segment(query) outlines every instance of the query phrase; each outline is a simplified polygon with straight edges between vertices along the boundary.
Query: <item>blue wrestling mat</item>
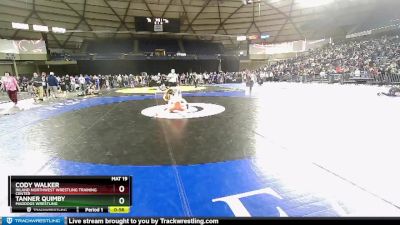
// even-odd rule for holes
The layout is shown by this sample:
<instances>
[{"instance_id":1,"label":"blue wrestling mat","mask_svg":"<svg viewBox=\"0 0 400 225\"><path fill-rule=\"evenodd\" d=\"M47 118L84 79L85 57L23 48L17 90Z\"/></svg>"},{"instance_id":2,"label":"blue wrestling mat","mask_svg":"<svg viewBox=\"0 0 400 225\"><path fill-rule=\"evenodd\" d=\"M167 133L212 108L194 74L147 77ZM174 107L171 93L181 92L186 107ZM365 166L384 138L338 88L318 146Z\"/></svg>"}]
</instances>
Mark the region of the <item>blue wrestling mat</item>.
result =
<instances>
[{"instance_id":1,"label":"blue wrestling mat","mask_svg":"<svg viewBox=\"0 0 400 225\"><path fill-rule=\"evenodd\" d=\"M183 95L190 102L194 101L222 105L226 110L218 114L201 118L184 119L186 123L163 123L157 119L144 117L139 112L149 106L162 104L161 96L152 95L113 96L66 100L61 103L29 110L0 118L0 155L1 179L6 180L8 175L129 175L133 177L133 204L129 216L220 217L292 217L317 216L328 217L345 216L354 212L347 194L362 198L366 194L311 163L297 161L295 155L289 154L268 139L268 135L257 127L257 121L262 114L261 101L246 97L243 91L236 91L188 93ZM2 213L9 214L6 208L2 208ZM2 205L6 205L6 199L2 199ZM186 132L174 133L182 129ZM238 105L246 109L239 110ZM129 130L124 124L130 124ZM1 190L6 191L4 185Z\"/></svg>"}]
</instances>

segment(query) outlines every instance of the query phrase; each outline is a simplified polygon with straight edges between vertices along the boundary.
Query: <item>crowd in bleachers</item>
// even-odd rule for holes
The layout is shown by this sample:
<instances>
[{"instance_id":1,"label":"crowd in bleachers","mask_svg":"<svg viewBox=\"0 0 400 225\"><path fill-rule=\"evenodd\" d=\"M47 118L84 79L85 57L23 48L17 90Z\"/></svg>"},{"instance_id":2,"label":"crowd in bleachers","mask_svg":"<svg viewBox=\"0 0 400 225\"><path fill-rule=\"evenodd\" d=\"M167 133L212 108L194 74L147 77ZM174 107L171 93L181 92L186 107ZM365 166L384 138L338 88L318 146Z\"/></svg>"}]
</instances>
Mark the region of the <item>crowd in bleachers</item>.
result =
<instances>
[{"instance_id":1,"label":"crowd in bleachers","mask_svg":"<svg viewBox=\"0 0 400 225\"><path fill-rule=\"evenodd\" d=\"M254 82L265 81L311 81L316 78L321 79L325 79L334 75L340 75L343 80L343 77L367 78L375 81L381 80L383 84L387 84L400 83L400 39L398 35L392 36L384 36L376 38L367 38L328 44L324 47L311 50L304 54L264 66L255 71L227 72L183 73L177 75L177 81L180 85L207 84L238 83L252 79ZM158 86L166 82L168 78L166 74L149 74L143 73L139 75L127 74L89 75L71 75L59 76L51 74L42 73L40 77L36 74L31 80L24 76L17 79L21 91L28 91L39 87L43 88L43 96L50 96L50 91L67 92L75 92L77 91L83 95L95 93L102 89L129 87ZM53 85L49 85L49 77L54 77Z\"/></svg>"},{"instance_id":2,"label":"crowd in bleachers","mask_svg":"<svg viewBox=\"0 0 400 225\"><path fill-rule=\"evenodd\" d=\"M301 54L296 57L274 63L270 65L263 67L255 72L264 73L276 80L281 80L290 79L294 77L300 77L304 80L310 80L315 77L324 78L330 75L335 74L345 75L349 77L364 77L374 79L383 79L388 76L395 75L400 75L400 40L399 36L384 36L377 38L367 38L359 40L347 41L336 43L331 43L321 48L311 50L305 54Z\"/></svg>"}]
</instances>

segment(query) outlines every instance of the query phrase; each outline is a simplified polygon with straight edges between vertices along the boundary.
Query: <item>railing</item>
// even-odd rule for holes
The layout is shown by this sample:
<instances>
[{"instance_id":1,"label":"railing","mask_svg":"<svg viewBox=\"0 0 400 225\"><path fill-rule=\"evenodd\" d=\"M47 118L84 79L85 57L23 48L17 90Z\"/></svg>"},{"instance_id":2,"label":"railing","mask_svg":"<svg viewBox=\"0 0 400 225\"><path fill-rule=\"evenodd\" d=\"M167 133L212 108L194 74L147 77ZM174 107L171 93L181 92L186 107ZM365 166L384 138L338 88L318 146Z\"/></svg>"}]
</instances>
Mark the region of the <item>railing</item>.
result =
<instances>
[{"instance_id":1,"label":"railing","mask_svg":"<svg viewBox=\"0 0 400 225\"><path fill-rule=\"evenodd\" d=\"M400 74L393 74L389 73L391 74L387 74L381 75L376 77L375 80L378 83L376 84L387 85L395 85L400 84Z\"/></svg>"},{"instance_id":2,"label":"railing","mask_svg":"<svg viewBox=\"0 0 400 225\"><path fill-rule=\"evenodd\" d=\"M400 85L400 73L388 73L380 75L375 75L365 72L360 74L360 76L355 76L354 74L346 73L342 73L328 74L324 76L321 76L317 74L313 75L307 75L287 74L274 77L273 81L292 82L300 82L304 83L308 82L329 83L352 84L358 84L381 85Z\"/></svg>"},{"instance_id":3,"label":"railing","mask_svg":"<svg viewBox=\"0 0 400 225\"><path fill-rule=\"evenodd\" d=\"M210 55L192 55L194 54L179 55L175 52L166 52L166 56L157 56L152 52L145 52L143 53L76 53L67 55L65 54L54 54L50 56L51 60L57 61L65 61L66 59L71 60L130 60L173 60L177 59L188 60L217 60L221 57L237 57L233 55L220 55L216 54Z\"/></svg>"}]
</instances>

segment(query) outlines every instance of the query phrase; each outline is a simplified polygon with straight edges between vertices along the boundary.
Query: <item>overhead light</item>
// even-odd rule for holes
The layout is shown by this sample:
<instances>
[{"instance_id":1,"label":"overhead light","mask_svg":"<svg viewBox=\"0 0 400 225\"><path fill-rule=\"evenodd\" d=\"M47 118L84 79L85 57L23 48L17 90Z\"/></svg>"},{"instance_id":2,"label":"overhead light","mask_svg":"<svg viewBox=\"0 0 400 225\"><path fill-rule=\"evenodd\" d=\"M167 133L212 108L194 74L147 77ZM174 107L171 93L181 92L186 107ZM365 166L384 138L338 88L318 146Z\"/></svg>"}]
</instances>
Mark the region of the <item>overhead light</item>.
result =
<instances>
[{"instance_id":1,"label":"overhead light","mask_svg":"<svg viewBox=\"0 0 400 225\"><path fill-rule=\"evenodd\" d=\"M268 39L270 36L271 35L265 34L261 34L260 38L263 39Z\"/></svg>"},{"instance_id":2,"label":"overhead light","mask_svg":"<svg viewBox=\"0 0 400 225\"><path fill-rule=\"evenodd\" d=\"M256 40L260 37L257 35L251 35L247 37L249 38L247 39L252 40Z\"/></svg>"},{"instance_id":3,"label":"overhead light","mask_svg":"<svg viewBox=\"0 0 400 225\"><path fill-rule=\"evenodd\" d=\"M39 25L33 25L33 30L43 32L48 32L49 30L47 26Z\"/></svg>"},{"instance_id":4,"label":"overhead light","mask_svg":"<svg viewBox=\"0 0 400 225\"><path fill-rule=\"evenodd\" d=\"M246 36L237 36L237 41L244 41L248 38Z\"/></svg>"},{"instance_id":5,"label":"overhead light","mask_svg":"<svg viewBox=\"0 0 400 225\"><path fill-rule=\"evenodd\" d=\"M245 5L249 4L258 3L261 1L259 0L242 0L243 4Z\"/></svg>"},{"instance_id":6,"label":"overhead light","mask_svg":"<svg viewBox=\"0 0 400 225\"><path fill-rule=\"evenodd\" d=\"M311 7L315 7L325 5L332 3L333 3L334 0L296 0L298 4L301 4L299 5L305 8Z\"/></svg>"},{"instance_id":7,"label":"overhead light","mask_svg":"<svg viewBox=\"0 0 400 225\"><path fill-rule=\"evenodd\" d=\"M66 31L66 29L65 28L57 27L52 27L52 31L55 33L65 33Z\"/></svg>"},{"instance_id":8,"label":"overhead light","mask_svg":"<svg viewBox=\"0 0 400 225\"><path fill-rule=\"evenodd\" d=\"M29 25L24 23L20 23L12 22L12 28L16 29L29 30Z\"/></svg>"}]
</instances>

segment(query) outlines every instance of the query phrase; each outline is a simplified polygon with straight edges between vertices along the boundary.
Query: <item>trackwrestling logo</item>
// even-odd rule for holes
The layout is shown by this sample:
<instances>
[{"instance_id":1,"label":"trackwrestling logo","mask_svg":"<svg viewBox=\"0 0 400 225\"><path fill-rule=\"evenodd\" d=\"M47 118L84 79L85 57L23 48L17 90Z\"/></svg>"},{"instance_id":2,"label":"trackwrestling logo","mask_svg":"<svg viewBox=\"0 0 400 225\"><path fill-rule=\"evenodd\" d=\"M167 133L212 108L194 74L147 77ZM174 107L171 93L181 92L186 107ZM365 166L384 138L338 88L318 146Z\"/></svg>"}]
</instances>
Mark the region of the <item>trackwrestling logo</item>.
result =
<instances>
[{"instance_id":1,"label":"trackwrestling logo","mask_svg":"<svg viewBox=\"0 0 400 225\"><path fill-rule=\"evenodd\" d=\"M8 217L2 219L3 224L16 225L26 225L43 224L60 225L64 225L64 218L60 217Z\"/></svg>"}]
</instances>

